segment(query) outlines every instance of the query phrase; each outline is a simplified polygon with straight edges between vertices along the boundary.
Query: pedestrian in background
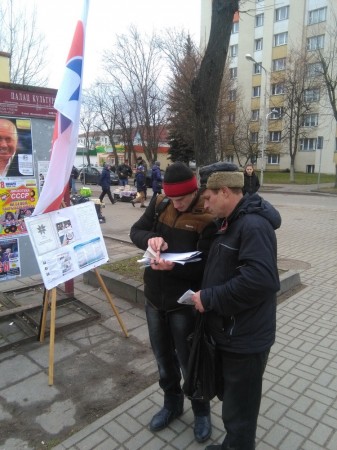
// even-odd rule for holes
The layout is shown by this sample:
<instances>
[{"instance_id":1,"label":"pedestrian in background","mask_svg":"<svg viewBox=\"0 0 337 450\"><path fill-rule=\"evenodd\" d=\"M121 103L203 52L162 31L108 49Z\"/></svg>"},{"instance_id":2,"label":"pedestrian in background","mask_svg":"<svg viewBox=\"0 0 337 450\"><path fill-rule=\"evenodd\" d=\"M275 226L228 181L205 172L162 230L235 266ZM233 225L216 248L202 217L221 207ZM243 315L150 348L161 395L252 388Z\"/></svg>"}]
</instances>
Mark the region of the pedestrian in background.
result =
<instances>
[{"instance_id":1,"label":"pedestrian in background","mask_svg":"<svg viewBox=\"0 0 337 450\"><path fill-rule=\"evenodd\" d=\"M130 238L137 247L145 251L149 246L156 255L151 261L151 266L144 269L144 292L146 299L145 307L150 340L159 371L159 384L164 392L164 405L151 419L149 429L154 432L164 429L175 419L183 414L184 395L181 386L181 378L186 376L190 349L187 338L193 332L195 324L195 310L189 306L180 304L176 301L190 288L195 291L199 289L205 262L211 239L214 235L215 229L212 217L204 211L198 189L197 180L190 168L180 162L175 162L165 172L163 189L169 201L161 203L166 200L164 195L160 195L151 202L140 219L131 227ZM194 415L194 435L198 442L205 442L211 435L210 403L198 400L192 400L192 407ZM177 253L195 251L202 250L202 260L182 265L165 261L165 251Z\"/></svg>"},{"instance_id":2,"label":"pedestrian in background","mask_svg":"<svg viewBox=\"0 0 337 450\"><path fill-rule=\"evenodd\" d=\"M136 174L135 177L136 183L137 195L135 199L131 201L133 207L135 207L135 203L139 203L140 201L140 208L145 208L146 191L145 174L144 167L142 166L138 166L136 170Z\"/></svg>"},{"instance_id":3,"label":"pedestrian in background","mask_svg":"<svg viewBox=\"0 0 337 450\"><path fill-rule=\"evenodd\" d=\"M100 202L104 202L102 201L107 194L109 199L112 204L115 204L115 200L112 196L111 189L111 178L110 173L111 167L109 164L105 164L102 171L100 178L100 182L99 183L102 188L102 191L99 197Z\"/></svg>"},{"instance_id":4,"label":"pedestrian in background","mask_svg":"<svg viewBox=\"0 0 337 450\"><path fill-rule=\"evenodd\" d=\"M153 166L152 169L152 183L153 197L155 197L160 194L162 193L162 177L160 167L160 163L159 161L155 161Z\"/></svg>"},{"instance_id":5,"label":"pedestrian in background","mask_svg":"<svg viewBox=\"0 0 337 450\"><path fill-rule=\"evenodd\" d=\"M71 172L69 187L70 187L71 194L77 194L76 184L76 180L77 180L79 176L79 172L77 168L74 166L73 165Z\"/></svg>"},{"instance_id":6,"label":"pedestrian in background","mask_svg":"<svg viewBox=\"0 0 337 450\"><path fill-rule=\"evenodd\" d=\"M119 180L119 185L122 186L127 186L129 181L128 178L132 176L132 170L130 166L128 164L128 160L125 160L125 162L121 164L117 167L117 173Z\"/></svg>"},{"instance_id":7,"label":"pedestrian in background","mask_svg":"<svg viewBox=\"0 0 337 450\"><path fill-rule=\"evenodd\" d=\"M244 183L243 192L244 194L248 193L250 195L256 193L260 187L259 179L255 172L252 164L247 164L245 168L244 175Z\"/></svg>"},{"instance_id":8,"label":"pedestrian in background","mask_svg":"<svg viewBox=\"0 0 337 450\"><path fill-rule=\"evenodd\" d=\"M281 217L277 210L257 194L243 196L243 174L237 170L224 170L224 162L212 165L203 196L205 209L218 218L218 231L209 253L203 277L202 286L192 297L196 309L205 315L206 327L216 344L222 372L223 390L222 417L226 433L222 444L206 446L206 450L251 450L255 449L255 437L262 392L262 381L270 350L275 340L276 322L276 295L280 288L277 260L277 244L275 230L281 225ZM204 170L200 169L201 178Z\"/></svg>"}]
</instances>

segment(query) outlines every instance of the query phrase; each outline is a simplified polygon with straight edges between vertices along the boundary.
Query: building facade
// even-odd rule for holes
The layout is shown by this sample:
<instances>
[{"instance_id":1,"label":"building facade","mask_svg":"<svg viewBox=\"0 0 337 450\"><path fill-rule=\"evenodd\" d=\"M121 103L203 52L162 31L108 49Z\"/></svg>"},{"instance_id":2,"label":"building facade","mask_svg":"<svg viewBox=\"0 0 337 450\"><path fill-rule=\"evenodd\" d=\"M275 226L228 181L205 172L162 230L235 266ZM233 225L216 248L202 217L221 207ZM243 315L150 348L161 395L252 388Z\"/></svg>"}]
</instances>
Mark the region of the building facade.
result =
<instances>
[{"instance_id":1,"label":"building facade","mask_svg":"<svg viewBox=\"0 0 337 450\"><path fill-rule=\"evenodd\" d=\"M300 116L301 127L294 167L298 172L334 173L337 162L337 127L322 79L321 68L317 58L318 52L331 55L337 50L337 0L249 0L241 3L240 13L234 19L228 54L230 75L233 82L232 100L236 100L236 92L240 93L236 107L246 110L250 119L249 129L252 141L257 143L257 168L261 168L262 163L265 170L286 170L290 168L289 140L285 131L285 116L282 112L286 103L286 93L283 87L282 79L289 70L291 55L295 53L306 55L306 76L307 88L304 94L308 105L306 112ZM201 0L201 49L206 47L210 31L212 4L212 0ZM330 59L335 71L334 75L337 79L337 60ZM232 112L228 117L229 122L236 121Z\"/></svg>"}]
</instances>

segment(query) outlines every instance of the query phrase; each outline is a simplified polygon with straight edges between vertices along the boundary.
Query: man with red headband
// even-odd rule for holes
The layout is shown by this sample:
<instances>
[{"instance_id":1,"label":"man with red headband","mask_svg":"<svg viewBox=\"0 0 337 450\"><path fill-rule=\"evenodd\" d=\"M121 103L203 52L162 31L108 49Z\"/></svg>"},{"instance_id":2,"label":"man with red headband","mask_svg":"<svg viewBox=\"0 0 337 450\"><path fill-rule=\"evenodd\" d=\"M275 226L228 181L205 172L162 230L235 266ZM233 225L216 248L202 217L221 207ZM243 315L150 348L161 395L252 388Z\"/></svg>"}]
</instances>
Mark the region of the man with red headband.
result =
<instances>
[{"instance_id":1,"label":"man with red headband","mask_svg":"<svg viewBox=\"0 0 337 450\"><path fill-rule=\"evenodd\" d=\"M151 260L151 266L146 268L144 274L144 292L147 300L145 307L151 345L156 359L159 371L159 384L164 392L164 404L161 410L153 416L149 426L151 431L156 432L168 426L170 422L183 414L184 396L181 387L181 380L186 374L190 349L186 338L193 332L195 321L195 313L191 307L176 302L188 289L195 291L199 290L208 250L215 233L215 227L211 215L205 212L198 190L197 180L191 169L181 162L176 162L168 167L164 175L163 187L165 195L160 195L153 199L142 216L131 228L130 236L133 243L144 251L150 246L157 256ZM194 425L195 439L199 442L204 442L211 436L210 403L192 399L192 407L195 418ZM165 251L176 253L195 251L202 251L202 261L184 264L176 264L165 260Z\"/></svg>"}]
</instances>

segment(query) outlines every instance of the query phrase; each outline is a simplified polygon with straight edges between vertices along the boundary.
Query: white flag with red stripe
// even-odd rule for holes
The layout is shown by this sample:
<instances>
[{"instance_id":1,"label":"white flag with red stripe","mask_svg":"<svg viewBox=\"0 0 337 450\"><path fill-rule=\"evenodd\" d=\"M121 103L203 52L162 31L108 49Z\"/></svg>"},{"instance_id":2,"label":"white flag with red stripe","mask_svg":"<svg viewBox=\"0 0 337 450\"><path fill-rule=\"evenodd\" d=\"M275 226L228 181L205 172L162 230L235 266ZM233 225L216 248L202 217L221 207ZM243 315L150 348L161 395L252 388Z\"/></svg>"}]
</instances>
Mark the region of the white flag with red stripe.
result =
<instances>
[{"instance_id":1,"label":"white flag with red stripe","mask_svg":"<svg viewBox=\"0 0 337 450\"><path fill-rule=\"evenodd\" d=\"M89 0L84 0L82 16L77 24L69 54L67 59L65 71L61 85L57 93L54 106L57 111L52 141L52 146L50 162L44 185L41 194L34 211L33 215L36 215L56 210L60 208L65 192L68 187L72 168L74 164L77 149L81 102L85 38L85 33L89 4Z\"/></svg>"}]
</instances>

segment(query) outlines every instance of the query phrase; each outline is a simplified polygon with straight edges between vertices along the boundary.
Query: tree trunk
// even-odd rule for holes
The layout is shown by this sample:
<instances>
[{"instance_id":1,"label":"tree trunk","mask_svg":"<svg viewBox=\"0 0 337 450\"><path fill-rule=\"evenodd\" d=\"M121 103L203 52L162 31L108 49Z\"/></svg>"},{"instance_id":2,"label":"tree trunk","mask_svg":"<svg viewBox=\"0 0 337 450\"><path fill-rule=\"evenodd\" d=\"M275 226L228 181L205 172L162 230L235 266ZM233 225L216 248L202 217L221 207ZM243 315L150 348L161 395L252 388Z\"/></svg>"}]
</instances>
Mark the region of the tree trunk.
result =
<instances>
[{"instance_id":1,"label":"tree trunk","mask_svg":"<svg viewBox=\"0 0 337 450\"><path fill-rule=\"evenodd\" d=\"M228 49L233 22L234 13L238 10L238 0L212 0L212 16L210 34L208 43L205 54L201 63L200 69L192 87L192 95L194 99L195 117L195 123L194 144L197 166L209 164L216 161L215 142L215 121L218 102L221 85Z\"/></svg>"},{"instance_id":2,"label":"tree trunk","mask_svg":"<svg viewBox=\"0 0 337 450\"><path fill-rule=\"evenodd\" d=\"M335 176L336 174L335 178L335 182L334 187L337 188L337 163L335 166Z\"/></svg>"}]
</instances>

